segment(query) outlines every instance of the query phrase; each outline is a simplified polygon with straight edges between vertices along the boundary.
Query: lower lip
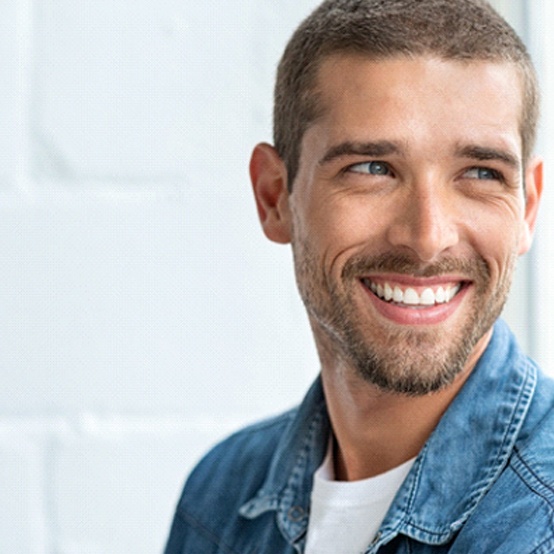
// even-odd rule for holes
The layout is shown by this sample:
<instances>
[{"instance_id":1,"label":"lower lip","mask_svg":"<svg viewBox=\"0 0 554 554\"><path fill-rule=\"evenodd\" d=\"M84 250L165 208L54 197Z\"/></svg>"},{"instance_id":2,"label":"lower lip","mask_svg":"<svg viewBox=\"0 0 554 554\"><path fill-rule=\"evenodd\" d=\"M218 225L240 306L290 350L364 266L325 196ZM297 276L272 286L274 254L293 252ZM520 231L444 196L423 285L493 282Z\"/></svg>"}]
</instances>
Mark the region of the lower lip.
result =
<instances>
[{"instance_id":1,"label":"lower lip","mask_svg":"<svg viewBox=\"0 0 554 554\"><path fill-rule=\"evenodd\" d=\"M367 288L361 281L360 284L368 296L376 310L384 317L396 324L403 325L434 325L442 323L451 317L460 305L468 291L469 286L463 286L462 288L450 302L438 304L431 306L407 306L389 302L382 300Z\"/></svg>"}]
</instances>

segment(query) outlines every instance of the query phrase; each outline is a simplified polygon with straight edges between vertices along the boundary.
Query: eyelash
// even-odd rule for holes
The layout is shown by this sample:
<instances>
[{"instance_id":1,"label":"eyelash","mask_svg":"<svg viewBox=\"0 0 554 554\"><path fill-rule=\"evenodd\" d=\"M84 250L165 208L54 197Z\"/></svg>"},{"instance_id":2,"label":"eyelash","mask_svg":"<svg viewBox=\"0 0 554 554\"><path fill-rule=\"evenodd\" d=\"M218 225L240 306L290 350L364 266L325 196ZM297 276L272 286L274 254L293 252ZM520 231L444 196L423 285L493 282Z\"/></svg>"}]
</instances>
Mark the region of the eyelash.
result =
<instances>
[{"instance_id":1,"label":"eyelash","mask_svg":"<svg viewBox=\"0 0 554 554\"><path fill-rule=\"evenodd\" d=\"M389 175L392 171L389 164L386 162L378 160L374 160L372 161L362 162L351 165L344 169L347 172L351 172L355 173L376 175L378 176ZM386 169L386 173L372 173L369 171L356 171L355 167L356 168L362 167L367 165L368 169L372 166L382 166Z\"/></svg>"},{"instance_id":2,"label":"eyelash","mask_svg":"<svg viewBox=\"0 0 554 554\"><path fill-rule=\"evenodd\" d=\"M387 176L393 173L390 165L386 162L378 160L372 160L374 161L361 162L351 165L345 168L344 172L350 172L362 174L381 176ZM484 172L488 172L490 176L484 178L481 174L481 179L477 176L477 180L487 180L493 181L496 180L500 182L505 182L504 176L499 170L484 166L474 166L465 170L462 175L464 175L471 171ZM381 166L387 171L384 173L376 172L372 173L369 169L373 166ZM360 171L355 169L365 166L369 171Z\"/></svg>"},{"instance_id":3,"label":"eyelash","mask_svg":"<svg viewBox=\"0 0 554 554\"><path fill-rule=\"evenodd\" d=\"M479 172L482 171L490 173L490 177L486 177L479 180L496 180L502 182L505 180L503 175L500 171L487 167L476 166L468 169L465 173L471 171L475 171Z\"/></svg>"}]
</instances>

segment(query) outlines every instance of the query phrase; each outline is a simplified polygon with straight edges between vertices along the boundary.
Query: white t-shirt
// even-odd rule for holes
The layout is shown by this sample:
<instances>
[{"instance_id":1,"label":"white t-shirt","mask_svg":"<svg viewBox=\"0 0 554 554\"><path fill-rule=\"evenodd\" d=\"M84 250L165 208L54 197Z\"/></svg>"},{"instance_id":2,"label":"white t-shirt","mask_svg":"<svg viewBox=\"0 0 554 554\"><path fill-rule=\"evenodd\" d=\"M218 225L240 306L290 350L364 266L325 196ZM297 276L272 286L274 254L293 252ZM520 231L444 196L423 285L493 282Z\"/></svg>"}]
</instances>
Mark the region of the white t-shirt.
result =
<instances>
[{"instance_id":1,"label":"white t-shirt","mask_svg":"<svg viewBox=\"0 0 554 554\"><path fill-rule=\"evenodd\" d=\"M364 552L373 540L396 494L413 465L415 458L387 472L371 478L357 481L334 481L334 468L331 446L322 465L315 473L311 498L311 505L306 548L306 554L359 554Z\"/></svg>"}]
</instances>

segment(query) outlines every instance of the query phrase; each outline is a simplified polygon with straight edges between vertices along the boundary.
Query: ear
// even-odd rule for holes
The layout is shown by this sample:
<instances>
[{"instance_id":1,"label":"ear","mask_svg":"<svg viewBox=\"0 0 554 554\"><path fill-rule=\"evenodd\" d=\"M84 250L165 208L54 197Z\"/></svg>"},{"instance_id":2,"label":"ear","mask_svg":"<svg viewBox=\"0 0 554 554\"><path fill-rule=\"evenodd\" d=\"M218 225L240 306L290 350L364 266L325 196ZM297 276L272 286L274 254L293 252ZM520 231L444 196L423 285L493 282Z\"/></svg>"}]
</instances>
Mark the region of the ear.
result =
<instances>
[{"instance_id":1,"label":"ear","mask_svg":"<svg viewBox=\"0 0 554 554\"><path fill-rule=\"evenodd\" d=\"M541 158L534 158L528 164L525 171L525 204L524 219L520 236L519 255L524 254L530 249L535 228L538 210L543 187L543 163Z\"/></svg>"},{"instance_id":2,"label":"ear","mask_svg":"<svg viewBox=\"0 0 554 554\"><path fill-rule=\"evenodd\" d=\"M250 163L250 174L259 218L265 235L272 241L285 244L291 241L291 222L289 204L289 193L287 189L287 173L284 163L273 146L261 142L254 149Z\"/></svg>"}]
</instances>

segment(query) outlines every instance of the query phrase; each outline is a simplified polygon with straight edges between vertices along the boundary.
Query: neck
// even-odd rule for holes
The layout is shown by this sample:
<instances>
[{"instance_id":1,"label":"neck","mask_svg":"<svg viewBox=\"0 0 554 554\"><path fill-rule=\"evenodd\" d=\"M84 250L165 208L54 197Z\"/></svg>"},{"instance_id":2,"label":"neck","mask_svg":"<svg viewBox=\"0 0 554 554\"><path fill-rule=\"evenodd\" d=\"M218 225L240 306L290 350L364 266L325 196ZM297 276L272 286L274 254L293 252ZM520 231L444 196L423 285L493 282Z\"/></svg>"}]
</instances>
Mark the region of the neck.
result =
<instances>
[{"instance_id":1,"label":"neck","mask_svg":"<svg viewBox=\"0 0 554 554\"><path fill-rule=\"evenodd\" d=\"M394 468L417 456L452 401L463 385L488 342L490 335L483 338L483 343L475 352L464 369L451 384L439 391L421 396L410 396L384 391L365 381L342 360L329 355L328 348L324 357L320 355L322 363L322 381L329 414L335 438L335 475L337 480L351 481L375 476Z\"/></svg>"}]
</instances>

